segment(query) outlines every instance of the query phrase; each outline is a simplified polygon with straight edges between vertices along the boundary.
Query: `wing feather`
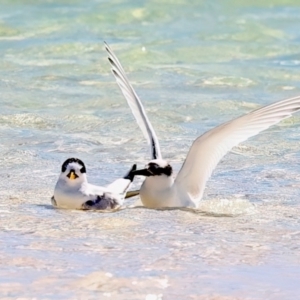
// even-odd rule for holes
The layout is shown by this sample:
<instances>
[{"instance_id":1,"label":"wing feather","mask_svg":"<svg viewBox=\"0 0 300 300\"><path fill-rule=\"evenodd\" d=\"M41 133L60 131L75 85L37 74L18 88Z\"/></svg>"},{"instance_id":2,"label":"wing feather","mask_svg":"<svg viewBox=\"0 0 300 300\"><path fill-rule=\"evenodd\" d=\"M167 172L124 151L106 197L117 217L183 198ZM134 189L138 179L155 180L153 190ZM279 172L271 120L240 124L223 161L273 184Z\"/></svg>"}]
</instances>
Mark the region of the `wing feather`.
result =
<instances>
[{"instance_id":1,"label":"wing feather","mask_svg":"<svg viewBox=\"0 0 300 300\"><path fill-rule=\"evenodd\" d=\"M225 154L235 146L253 136L286 118L290 117L293 113L300 110L300 96L292 98L286 99L266 106L253 111L238 118L218 126L199 137L193 142L186 159L176 179L176 184L189 193L195 200L199 201L202 197L206 183L216 166Z\"/></svg>"},{"instance_id":2,"label":"wing feather","mask_svg":"<svg viewBox=\"0 0 300 300\"><path fill-rule=\"evenodd\" d=\"M138 124L142 131L150 146L151 156L152 159L162 159L159 143L158 139L154 130L148 118L139 98L133 88L129 81L121 64L116 56L108 45L107 43L104 44L109 56L108 59L110 63L112 68L112 72L123 94L126 99L129 106Z\"/></svg>"}]
</instances>

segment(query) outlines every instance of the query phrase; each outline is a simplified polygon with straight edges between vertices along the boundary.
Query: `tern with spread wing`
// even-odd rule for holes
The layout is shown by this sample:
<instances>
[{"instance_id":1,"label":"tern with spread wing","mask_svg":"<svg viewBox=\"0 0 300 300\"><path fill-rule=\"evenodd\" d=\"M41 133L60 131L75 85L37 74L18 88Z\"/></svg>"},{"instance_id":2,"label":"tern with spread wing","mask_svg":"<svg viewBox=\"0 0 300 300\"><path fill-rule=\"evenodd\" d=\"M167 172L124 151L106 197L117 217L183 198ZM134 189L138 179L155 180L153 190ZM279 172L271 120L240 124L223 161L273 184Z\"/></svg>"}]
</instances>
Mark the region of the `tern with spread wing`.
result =
<instances>
[{"instance_id":1,"label":"tern with spread wing","mask_svg":"<svg viewBox=\"0 0 300 300\"><path fill-rule=\"evenodd\" d=\"M224 155L230 151L233 147L284 119L289 117L294 113L300 110L300 96L276 102L253 111L247 114L213 128L196 139L193 143L188 153L184 163L175 179L172 175L173 170L170 164L162 158L158 141L156 134L148 119L145 111L140 100L129 81L118 59L109 46L105 42L105 47L108 53L108 59L112 67L112 71L120 88L128 103L136 120L144 135L150 144L151 150L152 160L147 164L145 169L135 171L134 174L146 176L140 190L140 195L142 203L147 207L152 208L175 207L197 207L203 195L206 183L215 168Z\"/></svg>"},{"instance_id":2,"label":"tern with spread wing","mask_svg":"<svg viewBox=\"0 0 300 300\"><path fill-rule=\"evenodd\" d=\"M74 158L69 158L62 164L61 173L56 184L54 191L54 195L51 199L53 206L60 208L75 209L107 210L117 209L123 204L126 193L134 178L134 172L136 169L136 165L133 165L130 171L122 178L116 180L106 187L97 186L88 183L86 173L86 168L84 163L80 159Z\"/></svg>"}]
</instances>

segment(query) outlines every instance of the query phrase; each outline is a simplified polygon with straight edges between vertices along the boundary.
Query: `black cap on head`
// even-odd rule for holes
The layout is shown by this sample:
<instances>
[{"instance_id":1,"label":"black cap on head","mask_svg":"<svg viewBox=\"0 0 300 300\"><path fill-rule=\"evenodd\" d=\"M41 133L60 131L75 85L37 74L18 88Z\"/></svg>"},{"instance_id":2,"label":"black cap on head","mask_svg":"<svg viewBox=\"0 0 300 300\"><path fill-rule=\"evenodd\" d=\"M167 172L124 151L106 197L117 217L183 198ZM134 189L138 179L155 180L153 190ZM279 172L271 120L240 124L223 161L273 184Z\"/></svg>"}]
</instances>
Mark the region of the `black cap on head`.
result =
<instances>
[{"instance_id":1,"label":"black cap on head","mask_svg":"<svg viewBox=\"0 0 300 300\"><path fill-rule=\"evenodd\" d=\"M85 165L80 159L76 158L70 158L66 160L62 165L62 172L65 172L67 168L68 164L75 162L79 164L79 165L83 167L80 170L81 173L86 173L86 169Z\"/></svg>"},{"instance_id":2,"label":"black cap on head","mask_svg":"<svg viewBox=\"0 0 300 300\"><path fill-rule=\"evenodd\" d=\"M146 168L145 169L135 170L132 171L133 175L140 175L149 177L150 176L158 176L162 175L171 176L173 171L172 172L172 168L168 163L166 166L162 167L158 165L158 164L154 162L150 162Z\"/></svg>"},{"instance_id":3,"label":"black cap on head","mask_svg":"<svg viewBox=\"0 0 300 300\"><path fill-rule=\"evenodd\" d=\"M148 168L150 172L154 175L160 175L165 174L167 176L171 176L172 174L172 168L169 164L163 167L162 167L157 164L153 162L151 162L148 164Z\"/></svg>"}]
</instances>

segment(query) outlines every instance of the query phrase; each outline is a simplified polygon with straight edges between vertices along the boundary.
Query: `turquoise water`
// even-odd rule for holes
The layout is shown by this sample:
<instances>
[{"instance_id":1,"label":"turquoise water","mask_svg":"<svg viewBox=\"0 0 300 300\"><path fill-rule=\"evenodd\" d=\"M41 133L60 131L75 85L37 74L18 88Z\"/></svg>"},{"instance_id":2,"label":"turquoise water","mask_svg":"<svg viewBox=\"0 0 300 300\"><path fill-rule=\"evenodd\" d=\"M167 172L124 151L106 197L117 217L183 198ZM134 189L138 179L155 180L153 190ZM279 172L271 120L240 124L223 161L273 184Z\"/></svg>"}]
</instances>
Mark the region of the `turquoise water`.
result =
<instances>
[{"instance_id":1,"label":"turquoise water","mask_svg":"<svg viewBox=\"0 0 300 300\"><path fill-rule=\"evenodd\" d=\"M63 160L73 156L78 157L86 163L90 182L105 185L126 172L134 162L143 167L149 157L148 147L127 106L111 74L102 42L106 40L117 54L142 100L161 142L163 155L178 170L193 140L202 133L219 124L271 102L300 94L300 4L297 0L251 1L155 1L36 1L17 1L1 0L0 5L0 137L1 180L0 185L0 296L4 299L191 299L296 299L299 294L300 263L299 174L299 114L237 147L222 160L209 182L199 212L175 210L156 211L134 206L138 199L127 201L129 208L113 213L103 213L57 210L51 208L50 200ZM134 188L141 183L137 179Z\"/></svg>"}]
</instances>

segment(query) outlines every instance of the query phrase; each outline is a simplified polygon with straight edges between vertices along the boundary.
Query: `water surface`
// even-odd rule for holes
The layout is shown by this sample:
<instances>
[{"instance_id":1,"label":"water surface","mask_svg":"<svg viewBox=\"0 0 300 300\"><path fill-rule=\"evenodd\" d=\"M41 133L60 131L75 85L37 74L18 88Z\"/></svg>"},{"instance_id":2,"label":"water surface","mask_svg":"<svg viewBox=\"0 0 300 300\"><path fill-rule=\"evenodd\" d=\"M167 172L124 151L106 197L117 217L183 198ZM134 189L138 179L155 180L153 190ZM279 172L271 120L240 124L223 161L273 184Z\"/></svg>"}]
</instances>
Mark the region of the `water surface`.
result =
<instances>
[{"instance_id":1,"label":"water surface","mask_svg":"<svg viewBox=\"0 0 300 300\"><path fill-rule=\"evenodd\" d=\"M198 212L186 210L150 210L134 205L138 199L127 201L127 208L114 213L106 213L57 210L51 207L50 200L63 160L73 156L81 158L86 164L90 182L103 185L126 173L133 163L143 166L149 158L148 147L129 110L111 74L103 44L105 39L118 55L143 102L160 140L164 157L170 161L177 173L193 140L202 133L219 124L271 102L300 94L300 34L300 6L297 0L239 1L146 1L102 1L92 0L38 1L2 0L0 12L0 136L0 158L1 164L0 201L0 294L3 299L190 299L296 299L299 294L300 263L299 174L299 114L242 144L222 160L209 182ZM137 179L134 188L141 183Z\"/></svg>"}]
</instances>

